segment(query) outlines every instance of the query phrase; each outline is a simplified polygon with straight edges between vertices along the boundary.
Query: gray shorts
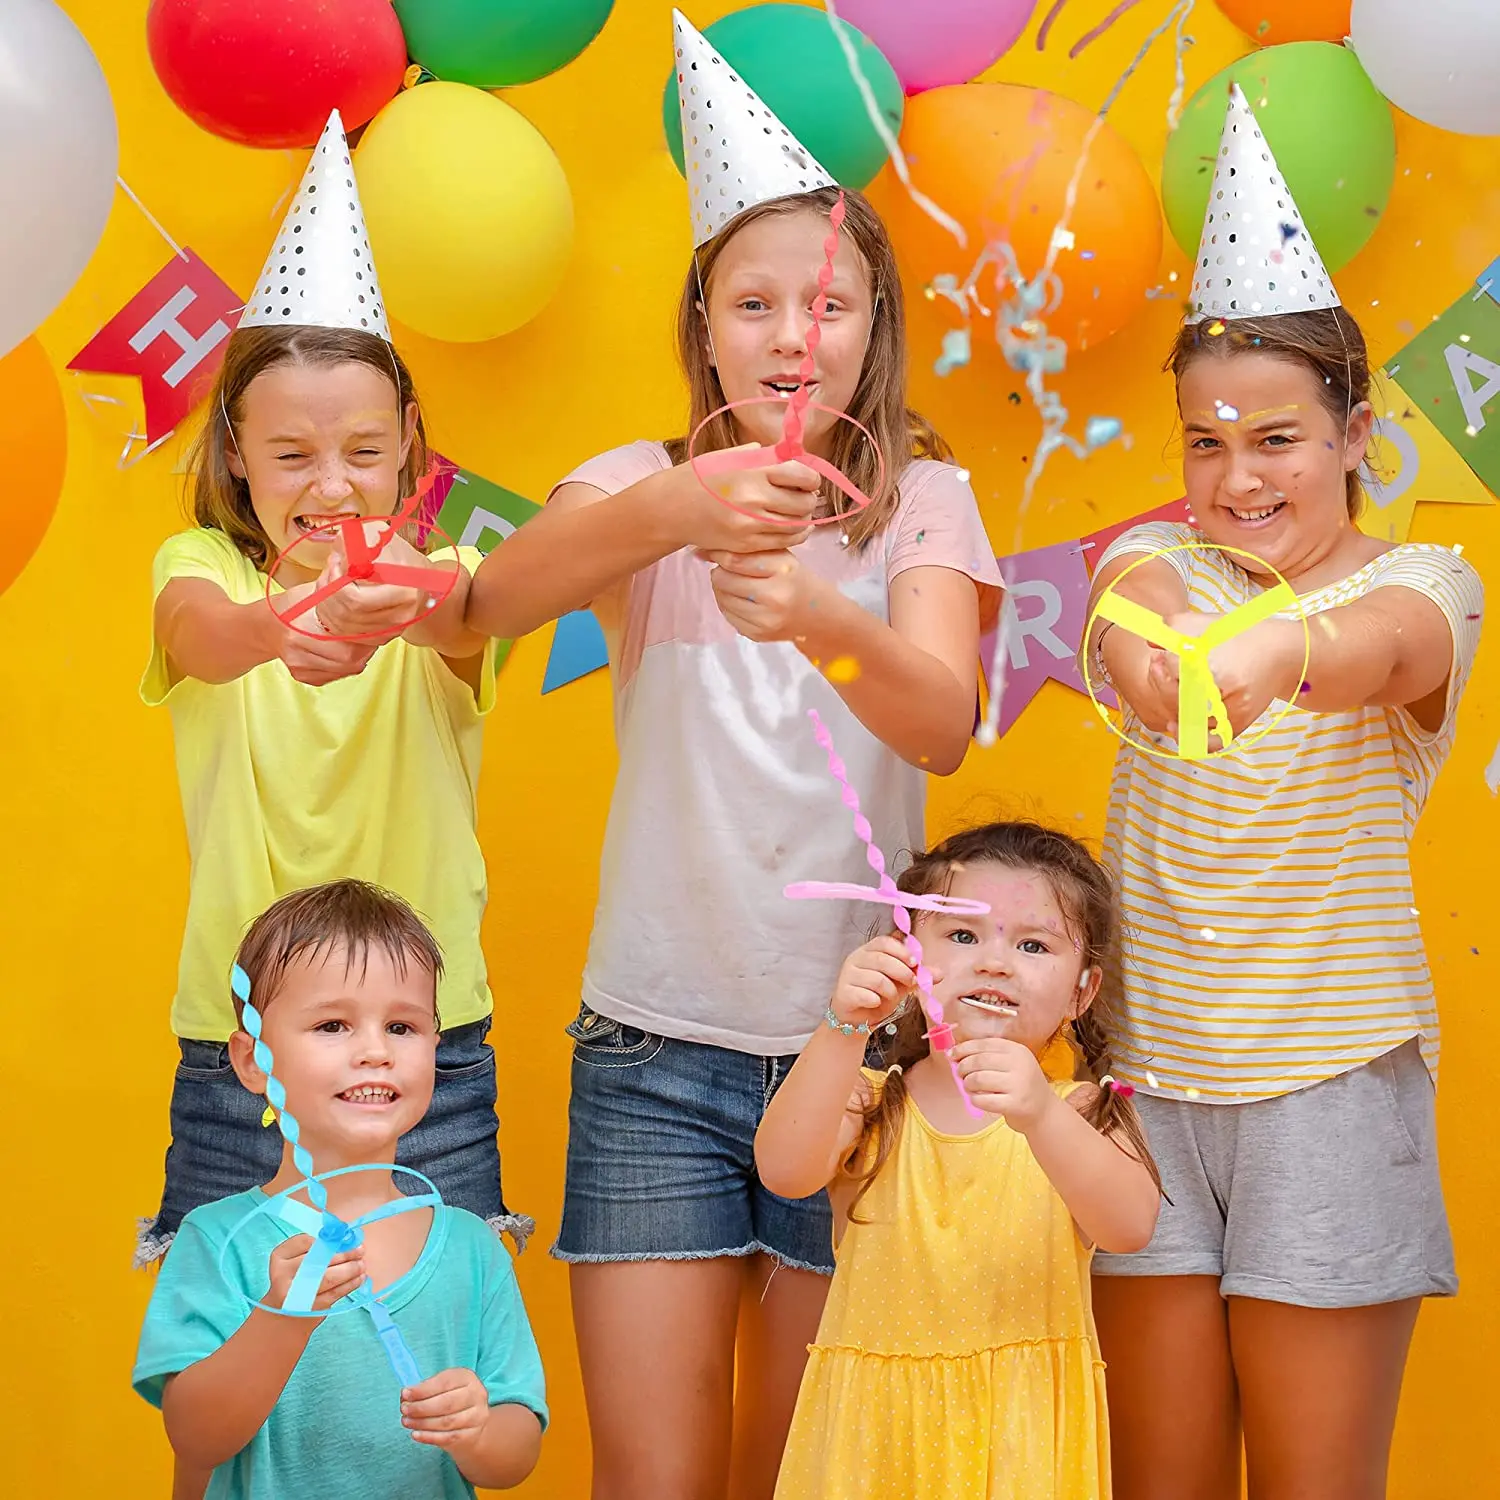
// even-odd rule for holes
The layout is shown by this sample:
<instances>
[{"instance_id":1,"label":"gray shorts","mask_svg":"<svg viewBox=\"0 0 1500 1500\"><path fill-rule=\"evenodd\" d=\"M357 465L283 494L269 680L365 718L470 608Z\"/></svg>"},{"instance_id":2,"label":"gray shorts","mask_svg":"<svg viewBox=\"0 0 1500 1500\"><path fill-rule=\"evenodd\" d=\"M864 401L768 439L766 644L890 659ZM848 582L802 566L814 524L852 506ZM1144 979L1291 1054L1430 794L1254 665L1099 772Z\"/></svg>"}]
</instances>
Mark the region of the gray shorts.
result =
<instances>
[{"instance_id":1,"label":"gray shorts","mask_svg":"<svg viewBox=\"0 0 1500 1500\"><path fill-rule=\"evenodd\" d=\"M1095 1254L1094 1273L1119 1276L1218 1275L1222 1294L1321 1308L1353 1307L1457 1292L1454 1256L1438 1173L1433 1086L1415 1038L1370 1063L1286 1096L1236 1105L1206 1104L1135 1095L1167 1195L1151 1243L1135 1255Z\"/></svg>"}]
</instances>

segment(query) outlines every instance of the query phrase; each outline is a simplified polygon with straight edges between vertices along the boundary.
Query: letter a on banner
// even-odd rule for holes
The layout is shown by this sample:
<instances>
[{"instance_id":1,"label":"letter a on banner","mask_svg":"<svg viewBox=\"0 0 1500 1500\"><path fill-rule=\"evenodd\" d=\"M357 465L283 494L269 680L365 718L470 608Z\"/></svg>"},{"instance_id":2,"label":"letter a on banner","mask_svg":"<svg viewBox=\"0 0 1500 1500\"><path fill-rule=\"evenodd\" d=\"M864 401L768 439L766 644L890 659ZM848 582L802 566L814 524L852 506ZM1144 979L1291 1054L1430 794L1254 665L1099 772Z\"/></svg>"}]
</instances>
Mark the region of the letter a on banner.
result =
<instances>
[{"instance_id":1,"label":"letter a on banner","mask_svg":"<svg viewBox=\"0 0 1500 1500\"><path fill-rule=\"evenodd\" d=\"M243 300L189 249L175 257L69 362L68 369L97 373L136 376L141 381L148 445L167 435L185 418L216 374L224 356L224 346L242 311Z\"/></svg>"}]
</instances>

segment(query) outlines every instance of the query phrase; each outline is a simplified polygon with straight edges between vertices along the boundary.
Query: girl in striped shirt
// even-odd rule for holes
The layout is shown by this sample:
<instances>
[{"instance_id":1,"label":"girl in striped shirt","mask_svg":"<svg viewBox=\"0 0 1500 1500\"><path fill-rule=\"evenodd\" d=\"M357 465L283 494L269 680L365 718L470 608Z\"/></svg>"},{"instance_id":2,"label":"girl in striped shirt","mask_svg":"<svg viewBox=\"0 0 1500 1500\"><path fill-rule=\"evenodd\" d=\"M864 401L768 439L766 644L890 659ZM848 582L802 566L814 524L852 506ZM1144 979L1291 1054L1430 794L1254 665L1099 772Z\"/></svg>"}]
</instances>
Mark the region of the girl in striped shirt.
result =
<instances>
[{"instance_id":1,"label":"girl in striped shirt","mask_svg":"<svg viewBox=\"0 0 1500 1500\"><path fill-rule=\"evenodd\" d=\"M1178 757L1178 658L1123 627L1096 622L1086 647L1090 671L1119 690L1127 739L1114 768L1104 855L1118 878L1128 933L1117 1072L1132 1084L1167 1196L1153 1241L1140 1254L1096 1256L1096 1312L1108 1370L1117 1500L1238 1500L1242 1441L1252 1496L1381 1497L1404 1365L1421 1298L1457 1290L1435 1153L1434 1092L1439 1030L1408 865L1412 829L1454 740L1456 712L1477 645L1483 591L1477 573L1448 547L1380 542L1359 531L1360 475L1373 420L1365 340L1336 297L1241 94L1235 93L1193 290L1200 318L1183 326L1171 355L1185 443L1184 480L1196 527L1150 524L1124 534L1100 558L1093 599L1112 589L1191 637L1286 580L1296 600L1212 649L1208 662L1235 740L1207 760ZM1223 748L1223 724L1211 722L1210 751Z\"/></svg>"}]
</instances>

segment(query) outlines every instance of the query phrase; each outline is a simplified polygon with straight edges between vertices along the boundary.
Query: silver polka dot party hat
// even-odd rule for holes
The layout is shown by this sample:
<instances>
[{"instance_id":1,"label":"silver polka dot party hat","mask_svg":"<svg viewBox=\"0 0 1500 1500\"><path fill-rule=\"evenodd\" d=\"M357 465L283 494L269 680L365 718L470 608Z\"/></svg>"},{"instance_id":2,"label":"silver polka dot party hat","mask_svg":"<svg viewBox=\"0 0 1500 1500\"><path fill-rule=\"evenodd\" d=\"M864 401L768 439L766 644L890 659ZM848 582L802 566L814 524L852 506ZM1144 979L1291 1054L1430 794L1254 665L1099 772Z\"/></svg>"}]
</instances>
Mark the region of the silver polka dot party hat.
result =
<instances>
[{"instance_id":1,"label":"silver polka dot party hat","mask_svg":"<svg viewBox=\"0 0 1500 1500\"><path fill-rule=\"evenodd\" d=\"M1259 317L1337 307L1341 302L1240 85L1232 88L1194 273L1189 321Z\"/></svg>"},{"instance_id":2,"label":"silver polka dot party hat","mask_svg":"<svg viewBox=\"0 0 1500 1500\"><path fill-rule=\"evenodd\" d=\"M309 161L253 295L240 321L239 327L289 325L352 329L372 332L390 343L391 335L377 278L349 149L337 109L330 116Z\"/></svg>"},{"instance_id":3,"label":"silver polka dot party hat","mask_svg":"<svg viewBox=\"0 0 1500 1500\"><path fill-rule=\"evenodd\" d=\"M681 13L674 10L675 49L686 176L689 189L695 250L708 242L732 219L752 205L835 185L833 178Z\"/></svg>"}]
</instances>

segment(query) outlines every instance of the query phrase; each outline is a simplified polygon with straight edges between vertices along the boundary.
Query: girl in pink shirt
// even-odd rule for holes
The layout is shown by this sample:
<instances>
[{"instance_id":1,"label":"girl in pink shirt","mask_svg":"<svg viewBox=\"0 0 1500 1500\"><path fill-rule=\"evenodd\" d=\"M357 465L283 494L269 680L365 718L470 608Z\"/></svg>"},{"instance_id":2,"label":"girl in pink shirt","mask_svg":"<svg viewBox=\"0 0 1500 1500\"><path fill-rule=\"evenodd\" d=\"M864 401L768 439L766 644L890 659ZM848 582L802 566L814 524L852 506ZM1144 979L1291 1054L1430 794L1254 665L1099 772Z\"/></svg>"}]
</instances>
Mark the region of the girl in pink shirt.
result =
<instances>
[{"instance_id":1,"label":"girl in pink shirt","mask_svg":"<svg viewBox=\"0 0 1500 1500\"><path fill-rule=\"evenodd\" d=\"M758 1181L752 1143L767 1104L826 1011L845 951L861 942L868 912L839 902L787 902L782 887L796 879L871 880L806 715L815 707L830 727L883 850L922 848L925 775L957 770L974 726L980 617L997 606L999 575L969 484L940 437L906 405L903 295L885 228L865 199L851 192L810 384L814 402L854 415L876 438L887 463L883 483L868 442L848 424L810 410L806 449L830 460L873 501L858 511L803 463L776 463L728 477L728 505L708 494L686 460L686 440L636 442L589 460L556 486L546 509L489 556L473 580L468 621L486 633L516 637L573 608L591 607L608 639L620 761L575 1041L565 1208L555 1255L571 1264L574 1314L593 1439L596 1492L620 1500L681 1500L706 1494L769 1500L805 1360L834 1266L827 1194L793 1202ZM699 244L678 311L678 342L691 396L688 432L729 401L762 400L710 423L698 451L775 442L805 354L836 188L752 202Z\"/></svg>"}]
</instances>

